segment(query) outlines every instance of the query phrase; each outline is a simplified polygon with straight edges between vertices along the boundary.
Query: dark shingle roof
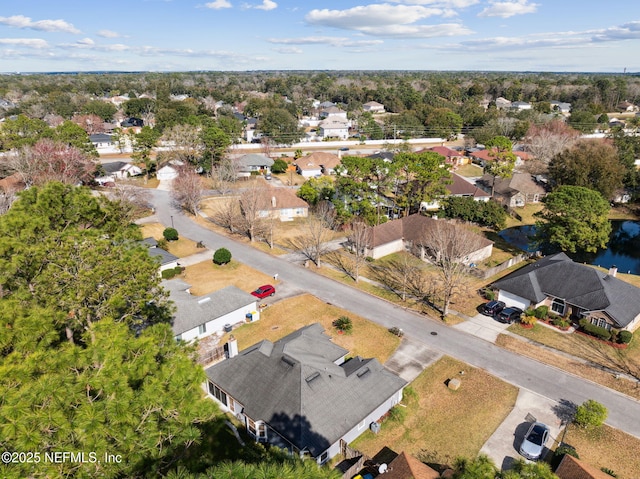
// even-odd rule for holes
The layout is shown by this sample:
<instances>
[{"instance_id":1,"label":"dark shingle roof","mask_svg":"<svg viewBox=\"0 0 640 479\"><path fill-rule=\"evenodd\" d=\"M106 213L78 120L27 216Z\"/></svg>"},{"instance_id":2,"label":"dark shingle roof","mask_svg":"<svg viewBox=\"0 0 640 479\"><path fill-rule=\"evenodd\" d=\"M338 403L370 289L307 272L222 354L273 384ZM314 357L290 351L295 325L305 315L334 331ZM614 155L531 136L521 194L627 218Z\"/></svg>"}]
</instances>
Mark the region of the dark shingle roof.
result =
<instances>
[{"instance_id":1,"label":"dark shingle roof","mask_svg":"<svg viewBox=\"0 0 640 479\"><path fill-rule=\"evenodd\" d=\"M206 370L207 377L244 405L244 412L252 419L265 421L282 436L301 450L308 450L315 458L364 419L368 415L406 385L405 381L387 370L375 359L354 358L341 365L335 363L348 352L331 341L320 324L316 323L305 327L273 343L263 341L241 352L238 356L214 365Z\"/></svg>"},{"instance_id":2,"label":"dark shingle roof","mask_svg":"<svg viewBox=\"0 0 640 479\"><path fill-rule=\"evenodd\" d=\"M170 298L176 305L176 312L174 316L172 328L175 335L179 335L217 318L256 302L256 298L234 286L229 286L207 295L199 296L193 296L186 292L190 285L180 280L165 281L166 288L170 291Z\"/></svg>"},{"instance_id":3,"label":"dark shingle roof","mask_svg":"<svg viewBox=\"0 0 640 479\"><path fill-rule=\"evenodd\" d=\"M494 283L494 287L517 295L538 304L548 296L562 299L587 311L605 311L622 329L631 323L640 312L640 289L615 277L591 267L574 262L563 252L543 258L514 272Z\"/></svg>"},{"instance_id":4,"label":"dark shingle roof","mask_svg":"<svg viewBox=\"0 0 640 479\"><path fill-rule=\"evenodd\" d=\"M159 258L161 266L178 260L179 258L163 249L156 247L152 247L148 249L149 255L155 258Z\"/></svg>"}]
</instances>

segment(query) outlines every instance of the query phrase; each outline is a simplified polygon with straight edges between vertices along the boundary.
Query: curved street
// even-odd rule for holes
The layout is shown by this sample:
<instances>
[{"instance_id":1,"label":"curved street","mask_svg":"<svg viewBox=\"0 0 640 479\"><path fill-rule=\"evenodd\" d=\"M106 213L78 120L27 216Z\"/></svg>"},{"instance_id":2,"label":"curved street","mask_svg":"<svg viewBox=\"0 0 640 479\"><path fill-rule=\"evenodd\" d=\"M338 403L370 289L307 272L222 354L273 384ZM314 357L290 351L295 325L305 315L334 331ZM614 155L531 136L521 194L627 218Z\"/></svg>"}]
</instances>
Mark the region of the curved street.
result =
<instances>
[{"instance_id":1,"label":"curved street","mask_svg":"<svg viewBox=\"0 0 640 479\"><path fill-rule=\"evenodd\" d=\"M275 257L209 230L194 222L173 206L168 191L152 190L151 197L159 221L166 225L174 224L181 235L196 241L202 241L207 248L214 250L220 247L226 247L232 252L235 259L269 275L278 274L278 279L292 292L308 292L324 301L365 317L387 328L394 326L402 328L406 335L438 353L445 354L488 372L520 388L532 391L561 405L571 403L578 405L588 399L593 399L605 405L609 411L607 424L640 438L640 402L612 390L531 359L509 352L464 331L452 328L438 321L408 310L315 273L281 258Z\"/></svg>"}]
</instances>

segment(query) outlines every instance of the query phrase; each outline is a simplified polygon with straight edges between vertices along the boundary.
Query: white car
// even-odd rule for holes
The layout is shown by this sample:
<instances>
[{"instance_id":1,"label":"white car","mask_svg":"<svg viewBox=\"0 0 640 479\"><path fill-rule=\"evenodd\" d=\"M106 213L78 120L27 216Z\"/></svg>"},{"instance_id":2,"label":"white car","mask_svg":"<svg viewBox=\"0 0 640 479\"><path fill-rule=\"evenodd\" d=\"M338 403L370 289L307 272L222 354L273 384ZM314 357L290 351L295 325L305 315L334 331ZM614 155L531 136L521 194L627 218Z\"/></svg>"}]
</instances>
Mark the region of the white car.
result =
<instances>
[{"instance_id":1,"label":"white car","mask_svg":"<svg viewBox=\"0 0 640 479\"><path fill-rule=\"evenodd\" d=\"M534 422L530 427L524 438L519 451L522 456L528 459L533 460L540 459L544 450L545 443L547 442L549 434L549 428L545 424L538 422Z\"/></svg>"}]
</instances>

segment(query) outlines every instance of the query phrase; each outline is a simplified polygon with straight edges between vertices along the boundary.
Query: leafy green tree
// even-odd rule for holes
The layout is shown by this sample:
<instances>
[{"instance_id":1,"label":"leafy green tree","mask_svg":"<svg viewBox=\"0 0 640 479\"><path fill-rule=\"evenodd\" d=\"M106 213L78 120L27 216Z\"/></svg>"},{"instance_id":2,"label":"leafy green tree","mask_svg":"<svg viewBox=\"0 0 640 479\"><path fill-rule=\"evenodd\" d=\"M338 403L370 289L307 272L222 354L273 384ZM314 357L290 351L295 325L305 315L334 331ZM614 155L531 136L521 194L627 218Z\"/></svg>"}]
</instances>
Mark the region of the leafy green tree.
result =
<instances>
[{"instance_id":1,"label":"leafy green tree","mask_svg":"<svg viewBox=\"0 0 640 479\"><path fill-rule=\"evenodd\" d=\"M445 195L447 182L451 176L444 157L432 151L428 151L420 153L399 153L394 157L392 170L387 175L393 180L396 206L404 211L405 215L418 210L421 202L430 202L437 198Z\"/></svg>"},{"instance_id":2,"label":"leafy green tree","mask_svg":"<svg viewBox=\"0 0 640 479\"><path fill-rule=\"evenodd\" d=\"M287 171L288 165L288 163L284 160L279 158L275 160L274 159L274 163L271 168L271 171L276 174L284 173Z\"/></svg>"},{"instance_id":3,"label":"leafy green tree","mask_svg":"<svg viewBox=\"0 0 640 479\"><path fill-rule=\"evenodd\" d=\"M92 143L89 136L85 130L71 121L67 120L54 129L54 140L76 148L88 155L94 157L98 158L98 153L95 147Z\"/></svg>"},{"instance_id":4,"label":"leafy green tree","mask_svg":"<svg viewBox=\"0 0 640 479\"><path fill-rule=\"evenodd\" d=\"M145 167L145 171L146 179L148 179L155 162L152 156L152 151L161 135L161 132L148 126L142 126L140 133L134 134L132 139L133 149L132 158L142 162Z\"/></svg>"},{"instance_id":5,"label":"leafy green tree","mask_svg":"<svg viewBox=\"0 0 640 479\"><path fill-rule=\"evenodd\" d=\"M373 115L369 112L364 112L358 120L359 131L360 135L372 140L380 140L385 138L385 134L380 124L374 120ZM395 123L391 125L387 125L388 132L392 132L390 137L394 138L398 130Z\"/></svg>"},{"instance_id":6,"label":"leafy green tree","mask_svg":"<svg viewBox=\"0 0 640 479\"><path fill-rule=\"evenodd\" d=\"M283 108L268 109L259 119L257 127L261 132L273 142L277 144L292 144L298 142L303 136L303 132L298 126L297 120L290 112Z\"/></svg>"},{"instance_id":7,"label":"leafy green tree","mask_svg":"<svg viewBox=\"0 0 640 479\"><path fill-rule=\"evenodd\" d=\"M177 230L175 228L171 227L169 228L165 228L163 232L163 237L168 241L175 241L179 239L179 235Z\"/></svg>"},{"instance_id":8,"label":"leafy green tree","mask_svg":"<svg viewBox=\"0 0 640 479\"><path fill-rule=\"evenodd\" d=\"M150 98L135 98L127 101L122 105L123 110L125 114L130 117L143 118L156 111L156 101Z\"/></svg>"},{"instance_id":9,"label":"leafy green tree","mask_svg":"<svg viewBox=\"0 0 640 479\"><path fill-rule=\"evenodd\" d=\"M319 466L313 461L288 458L287 460L251 463L240 461L225 461L208 469L203 474L190 473L183 468L172 471L167 475L165 479L240 479L249 478L272 479L340 479L341 475L338 470Z\"/></svg>"},{"instance_id":10,"label":"leafy green tree","mask_svg":"<svg viewBox=\"0 0 640 479\"><path fill-rule=\"evenodd\" d=\"M217 125L213 124L203 128L200 134L200 138L204 146L204 153L201 165L207 171L212 172L214 167L220 164L227 150L232 143L232 139L226 131Z\"/></svg>"},{"instance_id":11,"label":"leafy green tree","mask_svg":"<svg viewBox=\"0 0 640 479\"><path fill-rule=\"evenodd\" d=\"M512 176L516 160L516 156L512 151L512 142L507 138L503 136L497 136L487 141L485 145L490 151L489 155L492 159L484 166L484 172L492 176L491 193L493 197L496 178L508 178Z\"/></svg>"},{"instance_id":12,"label":"leafy green tree","mask_svg":"<svg viewBox=\"0 0 640 479\"><path fill-rule=\"evenodd\" d=\"M430 136L448 139L454 139L461 131L463 121L461 116L447 108L435 108L428 115L425 122L428 134Z\"/></svg>"},{"instance_id":13,"label":"leafy green tree","mask_svg":"<svg viewBox=\"0 0 640 479\"><path fill-rule=\"evenodd\" d=\"M149 255L147 249L139 245L140 235L138 228L131 226L121 204L94 197L88 189L55 182L51 182L42 187L32 187L22 193L6 214L0 217L0 287L3 292L3 297L26 300L38 306L63 311L65 320L60 326L60 334L65 335L70 342L76 341L97 319L109 318L124 322L134 328L140 328L153 323L168 321L171 311L164 293L159 284L158 265Z\"/></svg>"},{"instance_id":14,"label":"leafy green tree","mask_svg":"<svg viewBox=\"0 0 640 479\"><path fill-rule=\"evenodd\" d=\"M597 126L597 122L594 114L588 111L581 110L583 111L577 110L579 111L572 111L568 121L569 125L575 129L584 133L592 133Z\"/></svg>"},{"instance_id":15,"label":"leafy green tree","mask_svg":"<svg viewBox=\"0 0 640 479\"><path fill-rule=\"evenodd\" d=\"M488 226L497 230L504 228L506 222L507 214L505 210L497 203L493 201L479 202L469 197L448 197L443 202L441 209L442 215L447 218L453 218L477 223L484 226Z\"/></svg>"},{"instance_id":16,"label":"leafy green tree","mask_svg":"<svg viewBox=\"0 0 640 479\"><path fill-rule=\"evenodd\" d=\"M66 312L53 306L43 308L18 305L16 300L3 298L0 302L0 371L0 389L3 399L0 404L1 448L12 451L39 451L42 456L40 463L0 465L0 474L4 477L74 477L78 478L158 477L191 448L202 440L199 424L212 418L216 411L213 402L204 398L200 385L205 380L204 371L193 363L191 348L175 341L169 324L159 324L136 333L123 324L107 318L91 323L76 343L71 345L61 341L56 331L65 320ZM44 454L59 451L85 451L86 462L65 461L57 463L44 460ZM119 461L104 461L105 454L119 456Z\"/></svg>"},{"instance_id":17,"label":"leafy green tree","mask_svg":"<svg viewBox=\"0 0 640 479\"><path fill-rule=\"evenodd\" d=\"M626 171L624 165L620 162L615 146L596 140L580 140L573 147L560 153L553 158L549 164L549 177L559 185L570 185L587 187L596 190L606 199L611 199L616 191L622 187Z\"/></svg>"},{"instance_id":18,"label":"leafy green tree","mask_svg":"<svg viewBox=\"0 0 640 479\"><path fill-rule=\"evenodd\" d=\"M610 135L616 148L619 160L625 169L625 175L624 182L625 186L632 188L636 188L640 182L640 173L635 164L636 158L640 158L640 136L634 135L627 135L623 129L614 129ZM633 119L640 122L640 116Z\"/></svg>"},{"instance_id":19,"label":"leafy green tree","mask_svg":"<svg viewBox=\"0 0 640 479\"><path fill-rule=\"evenodd\" d=\"M454 466L454 479L495 479L498 471L493 462L488 456L482 454L473 459L461 458L456 459Z\"/></svg>"},{"instance_id":20,"label":"leafy green tree","mask_svg":"<svg viewBox=\"0 0 640 479\"><path fill-rule=\"evenodd\" d=\"M0 129L0 144L3 151L19 148L25 146L32 146L39 140L43 138L53 138L53 132L49 127L46 122L38 119L32 119L24 115L19 115L14 119L7 119L2 125Z\"/></svg>"},{"instance_id":21,"label":"leafy green tree","mask_svg":"<svg viewBox=\"0 0 640 479\"><path fill-rule=\"evenodd\" d=\"M558 247L563 251L574 253L578 251L594 252L599 248L604 248L608 242L611 231L611 225L607 217L609 210L609 204L597 191L579 186L561 186L544 198L544 209L536 215L543 220L536 222L537 240L541 243L547 242Z\"/></svg>"},{"instance_id":22,"label":"leafy green tree","mask_svg":"<svg viewBox=\"0 0 640 479\"><path fill-rule=\"evenodd\" d=\"M88 102L84 105L82 109L82 113L91 115L95 115L99 117L106 122L111 121L113 117L117 111L117 108L111 103L105 101L97 100L93 100Z\"/></svg>"},{"instance_id":23,"label":"leafy green tree","mask_svg":"<svg viewBox=\"0 0 640 479\"><path fill-rule=\"evenodd\" d=\"M225 248L218 248L214 253L213 258L213 262L217 265L221 265L226 264L230 262L232 258L231 252Z\"/></svg>"},{"instance_id":24,"label":"leafy green tree","mask_svg":"<svg viewBox=\"0 0 640 479\"><path fill-rule=\"evenodd\" d=\"M301 198L311 205L316 205L319 201L326 200L330 201L333 199L335 192L333 180L326 176L322 176L319 178L311 178L301 185L297 192L297 196Z\"/></svg>"},{"instance_id":25,"label":"leafy green tree","mask_svg":"<svg viewBox=\"0 0 640 479\"><path fill-rule=\"evenodd\" d=\"M591 427L599 427L603 425L607 418L608 414L607 408L603 405L594 400L589 399L577 407L574 418L574 422L579 426L584 428Z\"/></svg>"}]
</instances>

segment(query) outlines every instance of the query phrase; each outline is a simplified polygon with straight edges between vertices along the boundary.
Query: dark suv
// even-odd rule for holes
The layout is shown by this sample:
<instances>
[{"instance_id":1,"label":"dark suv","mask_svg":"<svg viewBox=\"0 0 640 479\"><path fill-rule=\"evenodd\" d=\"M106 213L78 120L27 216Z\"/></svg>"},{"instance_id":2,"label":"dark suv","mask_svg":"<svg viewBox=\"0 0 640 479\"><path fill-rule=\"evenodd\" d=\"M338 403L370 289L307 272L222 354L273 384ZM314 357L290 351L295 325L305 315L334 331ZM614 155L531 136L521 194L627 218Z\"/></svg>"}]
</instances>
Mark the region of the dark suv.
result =
<instances>
[{"instance_id":1,"label":"dark suv","mask_svg":"<svg viewBox=\"0 0 640 479\"><path fill-rule=\"evenodd\" d=\"M523 312L520 308L513 307L509 307L502 310L497 316L498 321L505 323L512 323L518 320Z\"/></svg>"},{"instance_id":2,"label":"dark suv","mask_svg":"<svg viewBox=\"0 0 640 479\"><path fill-rule=\"evenodd\" d=\"M494 300L485 304L482 309L482 314L490 316L494 316L502 311L506 307L505 303L501 301Z\"/></svg>"}]
</instances>

